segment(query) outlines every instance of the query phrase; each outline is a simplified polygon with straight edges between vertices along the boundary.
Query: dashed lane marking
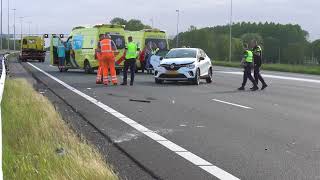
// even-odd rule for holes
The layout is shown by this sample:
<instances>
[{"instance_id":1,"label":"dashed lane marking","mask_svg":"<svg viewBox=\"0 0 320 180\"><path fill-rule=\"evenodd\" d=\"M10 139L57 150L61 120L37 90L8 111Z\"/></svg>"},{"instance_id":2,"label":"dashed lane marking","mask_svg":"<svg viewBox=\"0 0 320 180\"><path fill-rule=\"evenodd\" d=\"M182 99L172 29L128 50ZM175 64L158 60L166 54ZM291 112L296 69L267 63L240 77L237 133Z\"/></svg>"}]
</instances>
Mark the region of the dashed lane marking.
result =
<instances>
[{"instance_id":1,"label":"dashed lane marking","mask_svg":"<svg viewBox=\"0 0 320 180\"><path fill-rule=\"evenodd\" d=\"M233 103L220 100L216 99L212 99L213 101L221 103L230 105L242 108L247 109L253 109L253 108L246 106L245 106L238 104Z\"/></svg>"},{"instance_id":2,"label":"dashed lane marking","mask_svg":"<svg viewBox=\"0 0 320 180\"><path fill-rule=\"evenodd\" d=\"M178 145L174 143L162 136L147 128L122 114L108 106L89 96L80 91L48 73L30 63L27 63L31 66L36 69L63 86L89 101L104 110L117 118L121 121L147 136L157 142L164 147L180 156L210 174L220 179L225 180L238 180L240 179L216 166L202 158L190 152Z\"/></svg>"}]
</instances>

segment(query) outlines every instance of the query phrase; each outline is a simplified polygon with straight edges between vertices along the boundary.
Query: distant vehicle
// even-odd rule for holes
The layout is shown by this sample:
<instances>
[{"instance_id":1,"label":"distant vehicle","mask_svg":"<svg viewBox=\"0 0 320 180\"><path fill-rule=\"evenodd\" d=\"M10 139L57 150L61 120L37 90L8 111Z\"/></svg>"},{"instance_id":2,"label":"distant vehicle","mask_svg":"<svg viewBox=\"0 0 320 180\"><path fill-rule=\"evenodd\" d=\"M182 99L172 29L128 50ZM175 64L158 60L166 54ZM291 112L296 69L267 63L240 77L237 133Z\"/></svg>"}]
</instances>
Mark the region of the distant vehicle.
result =
<instances>
[{"instance_id":1,"label":"distant vehicle","mask_svg":"<svg viewBox=\"0 0 320 180\"><path fill-rule=\"evenodd\" d=\"M19 58L22 62L26 62L28 60L37 60L40 62L44 62L45 60L46 52L44 48L44 40L42 37L36 36L27 36L22 39L22 41L21 50Z\"/></svg>"},{"instance_id":2,"label":"distant vehicle","mask_svg":"<svg viewBox=\"0 0 320 180\"><path fill-rule=\"evenodd\" d=\"M126 38L129 38L127 37L131 36L133 37L133 41L137 43L139 48L140 48L140 53L144 51L148 45L151 46L155 46L153 47L159 48L159 50L156 55L156 56L163 57L169 50L169 45L167 36L166 32L158 29L143 29L145 30L137 31L126 31ZM138 56L137 61L137 69L140 70L141 70L141 64Z\"/></svg>"},{"instance_id":3,"label":"distant vehicle","mask_svg":"<svg viewBox=\"0 0 320 180\"><path fill-rule=\"evenodd\" d=\"M69 37L66 42L71 45L70 50L66 52L66 62L71 62L65 66L68 69L83 69L87 73L93 73L98 67L98 62L95 57L95 51L98 47L99 35L109 33L112 39L115 43L119 52L116 54L116 68L118 75L123 68L124 64L124 54L126 43L124 27L120 25L114 25L102 24L100 25L96 25L92 27L74 27ZM57 51L57 48L60 38L57 36L51 38L51 61L52 65L58 66L59 63Z\"/></svg>"},{"instance_id":4,"label":"distant vehicle","mask_svg":"<svg viewBox=\"0 0 320 180\"><path fill-rule=\"evenodd\" d=\"M212 83L213 79L213 69L211 60L202 49L192 48L176 48L178 49L173 49L169 51L167 55L163 58L161 58L160 65L157 67L155 67L155 83L160 84L166 81L191 81L193 84L198 85L200 84L200 79L206 79L206 83Z\"/></svg>"}]
</instances>

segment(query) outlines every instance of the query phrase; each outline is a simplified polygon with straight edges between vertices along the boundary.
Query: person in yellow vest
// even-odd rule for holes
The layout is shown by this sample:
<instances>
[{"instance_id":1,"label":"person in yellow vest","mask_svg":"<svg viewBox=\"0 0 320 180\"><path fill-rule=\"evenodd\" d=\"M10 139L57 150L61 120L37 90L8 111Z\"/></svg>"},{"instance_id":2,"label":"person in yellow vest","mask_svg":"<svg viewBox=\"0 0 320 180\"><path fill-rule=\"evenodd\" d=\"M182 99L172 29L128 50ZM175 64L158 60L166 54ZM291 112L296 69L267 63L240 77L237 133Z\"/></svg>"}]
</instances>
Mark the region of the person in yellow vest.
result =
<instances>
[{"instance_id":1,"label":"person in yellow vest","mask_svg":"<svg viewBox=\"0 0 320 180\"><path fill-rule=\"evenodd\" d=\"M135 75L136 65L136 61L138 54L138 53L139 50L137 45L134 41L133 43L133 39L131 36L127 38L129 42L126 48L126 52L124 65L123 76L123 83L120 85L127 85L127 77L128 69L130 68L131 77L130 86L133 86Z\"/></svg>"},{"instance_id":2,"label":"person in yellow vest","mask_svg":"<svg viewBox=\"0 0 320 180\"><path fill-rule=\"evenodd\" d=\"M248 45L245 45L245 48L244 57L242 61L242 64L244 68L243 81L242 86L237 89L241 91L245 90L245 88L248 78L252 82L253 86L251 89L253 91L255 91L259 89L256 82L252 76L251 73L253 65L253 52L249 50Z\"/></svg>"}]
</instances>

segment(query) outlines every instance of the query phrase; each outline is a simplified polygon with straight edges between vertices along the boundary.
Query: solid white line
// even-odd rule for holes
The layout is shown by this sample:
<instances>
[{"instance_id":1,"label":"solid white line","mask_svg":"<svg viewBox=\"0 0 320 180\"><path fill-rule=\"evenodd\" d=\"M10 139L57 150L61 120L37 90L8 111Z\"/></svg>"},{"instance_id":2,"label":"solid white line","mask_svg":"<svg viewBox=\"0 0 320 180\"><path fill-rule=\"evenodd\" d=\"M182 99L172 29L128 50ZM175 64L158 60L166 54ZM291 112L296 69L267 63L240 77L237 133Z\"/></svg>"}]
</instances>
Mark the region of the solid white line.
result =
<instances>
[{"instance_id":1,"label":"solid white line","mask_svg":"<svg viewBox=\"0 0 320 180\"><path fill-rule=\"evenodd\" d=\"M277 79L285 80L300 81L305 82L316 83L320 83L320 80L313 79L301 78L294 77L284 76L272 75L262 74L263 77ZM229 74L240 75L244 73L242 72L237 72L221 71L215 71L219 73Z\"/></svg>"},{"instance_id":2,"label":"solid white line","mask_svg":"<svg viewBox=\"0 0 320 180\"><path fill-rule=\"evenodd\" d=\"M46 72L32 64L28 62L29 65L36 69L65 87L99 107L112 115L120 116L118 119L140 132L152 139L173 152L179 155L193 164L197 166L212 175L220 179L225 180L238 180L240 179L227 172L221 169L221 172L211 170L217 168L216 166L196 155L188 151L176 144L163 137L147 128L140 124L125 116L113 109L93 98L76 89L55 77ZM206 168L201 167L206 165ZM180 151L183 150L183 152Z\"/></svg>"},{"instance_id":3,"label":"solid white line","mask_svg":"<svg viewBox=\"0 0 320 180\"><path fill-rule=\"evenodd\" d=\"M216 99L211 99L214 101L226 104L238 107L246 109L253 109L253 108L241 105L237 104L224 101Z\"/></svg>"},{"instance_id":4,"label":"solid white line","mask_svg":"<svg viewBox=\"0 0 320 180\"><path fill-rule=\"evenodd\" d=\"M4 60L7 57L2 57L2 70L0 82L0 180L3 180L3 176L2 163L3 158L2 153L2 117L1 112L2 114L1 110L2 106L1 108L3 94L4 90L6 75L6 70Z\"/></svg>"}]
</instances>

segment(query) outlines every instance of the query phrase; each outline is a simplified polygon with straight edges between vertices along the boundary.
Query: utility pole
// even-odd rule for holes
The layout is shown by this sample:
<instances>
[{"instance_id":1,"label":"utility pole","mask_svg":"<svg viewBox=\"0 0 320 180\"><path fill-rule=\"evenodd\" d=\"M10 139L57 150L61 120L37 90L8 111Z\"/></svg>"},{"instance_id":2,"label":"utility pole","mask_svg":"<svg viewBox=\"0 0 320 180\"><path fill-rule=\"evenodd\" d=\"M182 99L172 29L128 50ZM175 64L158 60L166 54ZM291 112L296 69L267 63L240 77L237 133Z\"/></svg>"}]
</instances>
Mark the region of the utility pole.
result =
<instances>
[{"instance_id":1,"label":"utility pole","mask_svg":"<svg viewBox=\"0 0 320 180\"><path fill-rule=\"evenodd\" d=\"M30 24L29 25L29 36L31 36L31 26L32 22L30 21L26 23Z\"/></svg>"},{"instance_id":2,"label":"utility pole","mask_svg":"<svg viewBox=\"0 0 320 180\"><path fill-rule=\"evenodd\" d=\"M176 44L177 49L179 46L179 26L180 14L180 10L176 10L177 14L177 29Z\"/></svg>"},{"instance_id":3,"label":"utility pole","mask_svg":"<svg viewBox=\"0 0 320 180\"><path fill-rule=\"evenodd\" d=\"M233 0L231 0L230 9L230 22L229 26L230 30L229 39L229 62L231 62L232 58L232 32L233 16Z\"/></svg>"},{"instance_id":4,"label":"utility pole","mask_svg":"<svg viewBox=\"0 0 320 180\"><path fill-rule=\"evenodd\" d=\"M1 35L0 42L1 40L0 44L2 44L0 46L2 51L3 47L2 39L3 37L3 27L2 29L3 21L2 23L3 17L2 19L3 12L3 8L2 4L3 6L3 1L1 0L1 25L0 30L1 28Z\"/></svg>"},{"instance_id":5,"label":"utility pole","mask_svg":"<svg viewBox=\"0 0 320 180\"><path fill-rule=\"evenodd\" d=\"M154 19L152 17L150 20L152 25L152 30L154 27Z\"/></svg>"},{"instance_id":6,"label":"utility pole","mask_svg":"<svg viewBox=\"0 0 320 180\"><path fill-rule=\"evenodd\" d=\"M16 31L15 27L16 29L15 22L15 13L16 9L12 9L14 13L14 21L13 19L14 23L13 27L14 31L14 37L13 35L14 41L14 52L16 49Z\"/></svg>"},{"instance_id":7,"label":"utility pole","mask_svg":"<svg viewBox=\"0 0 320 180\"><path fill-rule=\"evenodd\" d=\"M8 0L8 50L10 50L10 1Z\"/></svg>"}]
</instances>

